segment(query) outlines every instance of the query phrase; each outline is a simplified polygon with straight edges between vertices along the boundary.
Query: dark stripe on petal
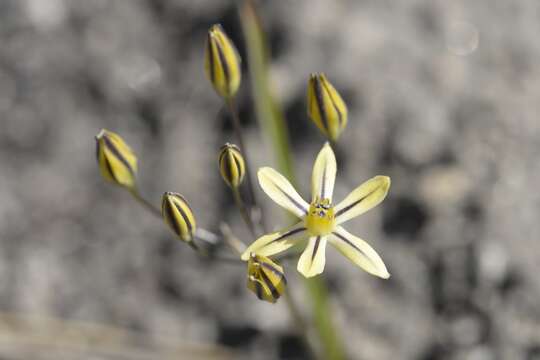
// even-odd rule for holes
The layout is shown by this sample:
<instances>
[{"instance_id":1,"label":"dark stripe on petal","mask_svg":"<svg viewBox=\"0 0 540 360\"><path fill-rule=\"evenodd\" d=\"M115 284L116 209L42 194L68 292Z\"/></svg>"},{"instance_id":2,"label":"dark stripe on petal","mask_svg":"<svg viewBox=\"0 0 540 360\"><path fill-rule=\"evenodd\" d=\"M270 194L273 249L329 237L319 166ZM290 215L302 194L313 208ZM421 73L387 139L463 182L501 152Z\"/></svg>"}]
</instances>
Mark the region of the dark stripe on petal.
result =
<instances>
[{"instance_id":1,"label":"dark stripe on petal","mask_svg":"<svg viewBox=\"0 0 540 360\"><path fill-rule=\"evenodd\" d=\"M238 154L236 154L233 150L232 155L233 162L237 170L238 179L236 180L240 180L241 177L242 179L242 168L240 162L238 158Z\"/></svg>"},{"instance_id":2,"label":"dark stripe on petal","mask_svg":"<svg viewBox=\"0 0 540 360\"><path fill-rule=\"evenodd\" d=\"M182 200L183 204L188 208L191 214L193 214L193 210L192 209L187 201L184 196L178 193L174 193L175 196Z\"/></svg>"},{"instance_id":3,"label":"dark stripe on petal","mask_svg":"<svg viewBox=\"0 0 540 360\"><path fill-rule=\"evenodd\" d=\"M307 209L301 204L293 198L283 190L279 187L276 185L275 185L278 190L283 194L299 209L305 214L307 213Z\"/></svg>"},{"instance_id":4,"label":"dark stripe on petal","mask_svg":"<svg viewBox=\"0 0 540 360\"><path fill-rule=\"evenodd\" d=\"M115 174L112 169L112 167L108 158L103 154L103 159L105 163L107 170L112 178L113 179L118 183L118 179L116 178Z\"/></svg>"},{"instance_id":5,"label":"dark stripe on petal","mask_svg":"<svg viewBox=\"0 0 540 360\"><path fill-rule=\"evenodd\" d=\"M261 270L260 274L262 278L268 287L274 299L278 299L280 297L280 293L279 292L271 281L266 274L262 271Z\"/></svg>"},{"instance_id":6,"label":"dark stripe on petal","mask_svg":"<svg viewBox=\"0 0 540 360\"><path fill-rule=\"evenodd\" d=\"M189 233L191 234L193 230L191 222L189 218L181 206L175 203L176 204L174 204L176 208L180 213L184 221L187 225Z\"/></svg>"},{"instance_id":7,"label":"dark stripe on petal","mask_svg":"<svg viewBox=\"0 0 540 360\"><path fill-rule=\"evenodd\" d=\"M166 200L166 202L164 206L166 213L167 219L168 217L169 222L172 226L174 231L177 235L181 236L181 230L179 224L177 223L175 218L173 209L172 209L170 200Z\"/></svg>"},{"instance_id":8,"label":"dark stripe on petal","mask_svg":"<svg viewBox=\"0 0 540 360\"><path fill-rule=\"evenodd\" d=\"M314 247L312 254L311 261L313 262L314 259L318 250L321 238L319 235L316 239Z\"/></svg>"},{"instance_id":9,"label":"dark stripe on petal","mask_svg":"<svg viewBox=\"0 0 540 360\"><path fill-rule=\"evenodd\" d=\"M277 238L268 243L267 245L284 239L295 234L306 230L306 228L302 227L300 228L294 229L287 232L281 235Z\"/></svg>"},{"instance_id":10,"label":"dark stripe on petal","mask_svg":"<svg viewBox=\"0 0 540 360\"><path fill-rule=\"evenodd\" d=\"M220 61L223 71L225 83L227 87L227 93L229 92L230 76L230 71L228 62L227 62L222 48L219 43L216 43L217 47L216 47Z\"/></svg>"},{"instance_id":11,"label":"dark stripe on petal","mask_svg":"<svg viewBox=\"0 0 540 360\"><path fill-rule=\"evenodd\" d=\"M104 136L103 138L106 146L114 155L117 158L123 163L132 175L134 175L134 171L131 166L128 162L122 155L118 149L116 147L110 140L108 137Z\"/></svg>"},{"instance_id":12,"label":"dark stripe on petal","mask_svg":"<svg viewBox=\"0 0 540 360\"><path fill-rule=\"evenodd\" d=\"M339 128L341 129L343 121L343 115L336 105L336 102L332 95L333 95L325 82L323 86L325 87L326 91L329 96L331 100L332 105L334 109L338 115Z\"/></svg>"},{"instance_id":13,"label":"dark stripe on petal","mask_svg":"<svg viewBox=\"0 0 540 360\"><path fill-rule=\"evenodd\" d=\"M336 218L338 217L352 208L357 205L365 199L371 195L376 191L379 189L377 188L367 194L363 197L349 205L342 209L336 212L335 216Z\"/></svg>"},{"instance_id":14,"label":"dark stripe on petal","mask_svg":"<svg viewBox=\"0 0 540 360\"><path fill-rule=\"evenodd\" d=\"M348 245L352 247L359 252L365 257L369 260L369 258L364 252L348 239L344 236L340 234L337 232L333 232L332 234L339 238L341 240L348 244Z\"/></svg>"},{"instance_id":15,"label":"dark stripe on petal","mask_svg":"<svg viewBox=\"0 0 540 360\"><path fill-rule=\"evenodd\" d=\"M228 182L232 185L232 174L230 160L231 155L228 151L225 156L226 156L223 166L224 175Z\"/></svg>"},{"instance_id":16,"label":"dark stripe on petal","mask_svg":"<svg viewBox=\"0 0 540 360\"><path fill-rule=\"evenodd\" d=\"M258 299L263 300L263 291L262 286L259 281L255 280L256 296L257 294Z\"/></svg>"},{"instance_id":17,"label":"dark stripe on petal","mask_svg":"<svg viewBox=\"0 0 540 360\"><path fill-rule=\"evenodd\" d=\"M279 276L281 280L285 284L287 283L286 279L283 273L276 268L269 264L262 261L261 266L267 269L273 273L277 276Z\"/></svg>"},{"instance_id":18,"label":"dark stripe on petal","mask_svg":"<svg viewBox=\"0 0 540 360\"><path fill-rule=\"evenodd\" d=\"M329 126L323 97L320 77L316 76L314 79L314 86L315 94L317 101L317 105L323 126L326 130L327 131L329 131Z\"/></svg>"}]
</instances>

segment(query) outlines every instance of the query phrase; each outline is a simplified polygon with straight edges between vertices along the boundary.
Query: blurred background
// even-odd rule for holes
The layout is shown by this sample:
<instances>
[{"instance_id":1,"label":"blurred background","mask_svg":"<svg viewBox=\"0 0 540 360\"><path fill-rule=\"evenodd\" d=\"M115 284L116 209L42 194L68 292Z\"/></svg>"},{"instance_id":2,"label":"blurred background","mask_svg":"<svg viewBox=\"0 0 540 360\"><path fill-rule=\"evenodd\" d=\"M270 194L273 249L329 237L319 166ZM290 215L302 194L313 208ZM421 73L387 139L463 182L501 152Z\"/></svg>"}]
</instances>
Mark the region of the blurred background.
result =
<instances>
[{"instance_id":1,"label":"blurred background","mask_svg":"<svg viewBox=\"0 0 540 360\"><path fill-rule=\"evenodd\" d=\"M283 301L273 305L259 301L245 287L245 268L198 259L188 247L177 241L164 224L141 209L124 190L104 182L97 171L94 137L102 127L119 133L137 153L140 165L139 182L143 194L157 205L163 191L179 191L190 201L200 225L217 231L220 220L229 222L237 235L251 242L217 169L216 152L225 141L234 141L230 120L203 72L203 54L206 30L219 21L246 57L236 4L229 0L0 0L0 359L306 359L306 355L290 321ZM381 255L393 276L387 282L368 275L330 249L324 276L330 286L335 322L352 359L471 360L508 359L540 359L540 220L540 160L540 41L540 3L536 0L406 0L315 0L307 1L258 1L260 14L273 48L271 74L276 95L285 109L301 194L309 194L311 163L325 140L306 116L305 90L309 72L324 71L349 104L349 126L339 140L336 200L376 173L392 176L392 188L386 202L348 225L349 230L367 240ZM274 164L254 115L246 71L238 101L255 167ZM307 315L310 306L293 260L285 263L291 290ZM282 213L260 190L258 194L272 229L284 226Z\"/></svg>"}]
</instances>

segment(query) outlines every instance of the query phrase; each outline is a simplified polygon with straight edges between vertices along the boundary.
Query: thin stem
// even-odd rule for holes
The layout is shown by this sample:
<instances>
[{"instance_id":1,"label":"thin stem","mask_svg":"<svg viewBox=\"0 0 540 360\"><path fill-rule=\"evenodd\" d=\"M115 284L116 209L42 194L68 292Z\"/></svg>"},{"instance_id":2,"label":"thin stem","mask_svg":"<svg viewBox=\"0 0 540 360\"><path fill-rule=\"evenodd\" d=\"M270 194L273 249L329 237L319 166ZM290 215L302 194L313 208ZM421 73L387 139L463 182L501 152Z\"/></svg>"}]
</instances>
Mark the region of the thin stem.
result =
<instances>
[{"instance_id":1,"label":"thin stem","mask_svg":"<svg viewBox=\"0 0 540 360\"><path fill-rule=\"evenodd\" d=\"M228 244L231 249L235 252L240 255L245 251L246 247L243 242L238 239L232 232L232 231L229 226L225 223L221 223L220 226L220 231L221 231L226 244Z\"/></svg>"},{"instance_id":2,"label":"thin stem","mask_svg":"<svg viewBox=\"0 0 540 360\"><path fill-rule=\"evenodd\" d=\"M193 250L201 257L207 258L221 262L242 264L243 263L240 259L221 256L219 255L212 255L207 251L198 246L197 244L193 242L188 243ZM151 204L150 202L141 196L139 190L135 188L130 190L130 192L134 199L148 211L154 215L161 219L162 217L160 209ZM215 234L205 229L201 228L197 228L194 235L194 238L208 243L212 245L216 245L219 241L219 237Z\"/></svg>"},{"instance_id":3,"label":"thin stem","mask_svg":"<svg viewBox=\"0 0 540 360\"><path fill-rule=\"evenodd\" d=\"M197 227L195 231L194 236L198 239L207 243L211 245L215 245L219 243L220 240L218 236L212 232L202 228Z\"/></svg>"},{"instance_id":4,"label":"thin stem","mask_svg":"<svg viewBox=\"0 0 540 360\"><path fill-rule=\"evenodd\" d=\"M263 130L272 145L278 167L282 174L294 183L294 171L285 119L281 108L271 93L268 64L270 57L270 51L268 47L268 42L253 0L244 0L240 8L240 14L246 46L252 88L257 116L262 125ZM306 287L312 302L312 308L313 322L317 331L318 339L323 351L320 357L326 359L340 360L345 358L345 350L341 339L337 332L333 323L328 290L321 276L305 280Z\"/></svg>"},{"instance_id":5,"label":"thin stem","mask_svg":"<svg viewBox=\"0 0 540 360\"><path fill-rule=\"evenodd\" d=\"M236 205L238 208L241 214L244 221L250 230L253 236L257 238L257 232L256 234L255 226L251 217L243 200L238 187L233 187L232 190Z\"/></svg>"},{"instance_id":6,"label":"thin stem","mask_svg":"<svg viewBox=\"0 0 540 360\"><path fill-rule=\"evenodd\" d=\"M297 305L294 301L289 289L287 288L284 294L285 303L287 306L290 314L295 326L303 341L306 349L309 353L309 358L315 359L315 355L313 352L313 346L310 342L308 334L309 334L309 329L300 312Z\"/></svg>"},{"instance_id":7,"label":"thin stem","mask_svg":"<svg viewBox=\"0 0 540 360\"><path fill-rule=\"evenodd\" d=\"M254 190L250 169L251 169L251 163L249 159L249 155L244 141L243 134L240 121L239 116L234 98L227 99L227 105L233 121L233 126L235 133L237 139L239 144L240 149L244 157L246 163L247 173L247 181L251 200L254 206L256 205L255 191Z\"/></svg>"},{"instance_id":8,"label":"thin stem","mask_svg":"<svg viewBox=\"0 0 540 360\"><path fill-rule=\"evenodd\" d=\"M236 103L234 98L229 98L226 102L233 121L233 126L239 145L241 151L243 155L246 165L246 170L247 184L250 198L251 202L251 207L257 211L261 211L258 205L256 194L254 188L251 169L252 171L251 163L248 151L244 141L243 133L237 108ZM260 217L262 227L265 228L264 224L262 222L263 216ZM252 215L250 210L249 215L251 220Z\"/></svg>"},{"instance_id":9,"label":"thin stem","mask_svg":"<svg viewBox=\"0 0 540 360\"><path fill-rule=\"evenodd\" d=\"M133 196L135 200L151 213L159 218L162 218L161 210L160 209L156 207L147 200L140 195L140 193L137 188L135 188L130 190L131 195Z\"/></svg>"}]
</instances>

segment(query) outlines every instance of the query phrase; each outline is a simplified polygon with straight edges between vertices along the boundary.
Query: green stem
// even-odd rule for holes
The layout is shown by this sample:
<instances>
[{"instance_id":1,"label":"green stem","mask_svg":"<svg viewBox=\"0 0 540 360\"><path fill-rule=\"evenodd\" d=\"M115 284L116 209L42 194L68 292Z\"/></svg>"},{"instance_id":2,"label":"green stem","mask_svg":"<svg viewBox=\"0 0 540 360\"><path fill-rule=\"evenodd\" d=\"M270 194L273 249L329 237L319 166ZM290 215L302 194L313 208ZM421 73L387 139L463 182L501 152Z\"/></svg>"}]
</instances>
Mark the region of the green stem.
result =
<instances>
[{"instance_id":1,"label":"green stem","mask_svg":"<svg viewBox=\"0 0 540 360\"><path fill-rule=\"evenodd\" d=\"M147 200L140 195L140 193L137 188L134 188L129 190L134 199L148 211L154 215L155 216L161 219L162 217L161 210L156 207Z\"/></svg>"},{"instance_id":2,"label":"green stem","mask_svg":"<svg viewBox=\"0 0 540 360\"><path fill-rule=\"evenodd\" d=\"M231 98L226 101L230 113L233 120L233 126L239 145L241 151L245 161L246 167L246 171L247 185L251 202L251 207L254 209L259 209L257 202L256 194L254 188L252 176L252 170L249 153L244 141L243 133L238 112L234 98ZM255 231L255 227L253 225L251 210L247 214L249 217L251 225L250 229L256 237Z\"/></svg>"},{"instance_id":3,"label":"green stem","mask_svg":"<svg viewBox=\"0 0 540 360\"><path fill-rule=\"evenodd\" d=\"M239 210L244 221L250 230L251 234L256 238L257 236L254 224L251 217L248 212L247 208L243 200L238 187L232 187L233 197L234 195L235 202Z\"/></svg>"},{"instance_id":4,"label":"green stem","mask_svg":"<svg viewBox=\"0 0 540 360\"><path fill-rule=\"evenodd\" d=\"M263 29L252 0L245 0L240 10L240 15L246 44L251 82L257 116L262 125L265 134L272 145L277 166L283 175L295 184L295 177L287 130L283 114L271 93L268 72L268 66L269 52ZM317 277L305 280L307 290L312 301L312 307L313 321L323 352L319 357L323 359L339 360L345 358L345 351L341 340L334 327L331 316L331 309L327 287L322 277Z\"/></svg>"},{"instance_id":5,"label":"green stem","mask_svg":"<svg viewBox=\"0 0 540 360\"><path fill-rule=\"evenodd\" d=\"M201 257L210 258L221 262L242 264L243 262L236 258L225 257L220 255L211 255L205 250L200 247L193 241L188 243L193 250ZM161 219L162 217L160 209L156 207L143 197L141 195L137 188L128 189L133 198L149 212L155 216ZM195 238L202 241L207 242L212 245L214 245L219 241L217 235L207 230L198 227L194 235Z\"/></svg>"}]
</instances>

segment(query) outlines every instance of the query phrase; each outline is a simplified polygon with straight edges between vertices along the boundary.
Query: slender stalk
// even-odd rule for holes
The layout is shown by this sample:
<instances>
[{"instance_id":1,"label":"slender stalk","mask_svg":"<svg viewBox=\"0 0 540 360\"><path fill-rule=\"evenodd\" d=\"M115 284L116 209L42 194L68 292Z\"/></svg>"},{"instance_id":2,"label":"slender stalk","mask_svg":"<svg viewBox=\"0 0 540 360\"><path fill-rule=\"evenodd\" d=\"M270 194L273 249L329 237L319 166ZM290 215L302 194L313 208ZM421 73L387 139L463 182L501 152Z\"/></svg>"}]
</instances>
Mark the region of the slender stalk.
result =
<instances>
[{"instance_id":1,"label":"slender stalk","mask_svg":"<svg viewBox=\"0 0 540 360\"><path fill-rule=\"evenodd\" d=\"M220 226L220 230L222 233L226 244L228 244L231 249L239 255L240 255L245 251L246 247L244 243L235 236L230 228L226 223L221 223Z\"/></svg>"},{"instance_id":2,"label":"slender stalk","mask_svg":"<svg viewBox=\"0 0 540 360\"><path fill-rule=\"evenodd\" d=\"M135 189L130 190L131 195L135 198L134 199L148 211L159 218L162 218L161 210L153 205L149 201L142 197L140 193L137 188L133 188Z\"/></svg>"},{"instance_id":3,"label":"slender stalk","mask_svg":"<svg viewBox=\"0 0 540 360\"><path fill-rule=\"evenodd\" d=\"M252 0L245 0L240 10L240 14L248 56L248 62L255 102L257 116L267 137L272 145L278 168L293 184L295 179L287 131L283 114L280 108L271 93L268 69L269 50L262 26L254 4ZM340 360L345 358L345 351L340 338L332 322L328 291L321 276L305 280L307 290L312 301L312 309L313 319L319 340L322 346L323 353L320 358L325 359Z\"/></svg>"},{"instance_id":4,"label":"slender stalk","mask_svg":"<svg viewBox=\"0 0 540 360\"><path fill-rule=\"evenodd\" d=\"M248 212L247 208L243 200L238 187L233 187L232 190L234 198L236 205L238 208L244 221L248 227L254 237L257 237L257 235L254 224L252 218Z\"/></svg>"},{"instance_id":5,"label":"slender stalk","mask_svg":"<svg viewBox=\"0 0 540 360\"><path fill-rule=\"evenodd\" d=\"M309 329L300 312L297 305L294 301L294 299L288 287L284 293L284 298L290 314L298 333L299 333L305 346L306 350L309 354L309 358L315 359L315 353L313 352L314 346L310 342L309 335Z\"/></svg>"},{"instance_id":6,"label":"slender stalk","mask_svg":"<svg viewBox=\"0 0 540 360\"><path fill-rule=\"evenodd\" d=\"M235 263L239 264L243 263L240 259L221 256L219 255L212 255L192 241L189 244L190 246L199 256L222 262L231 263ZM147 211L161 219L162 217L160 209L156 207L143 197L141 195L137 188L130 190L130 193L139 204L143 206ZM219 237L215 234L209 231L202 228L197 228L194 235L194 238L208 243L215 246L219 241Z\"/></svg>"},{"instance_id":7,"label":"slender stalk","mask_svg":"<svg viewBox=\"0 0 540 360\"><path fill-rule=\"evenodd\" d=\"M234 98L227 99L227 105L230 113L233 120L233 126L239 145L241 151L245 161L246 165L246 173L248 189L250 195L250 199L254 208L258 207L252 179L251 169L252 169L248 151L244 141L243 134L238 112L236 107L236 103Z\"/></svg>"}]
</instances>

